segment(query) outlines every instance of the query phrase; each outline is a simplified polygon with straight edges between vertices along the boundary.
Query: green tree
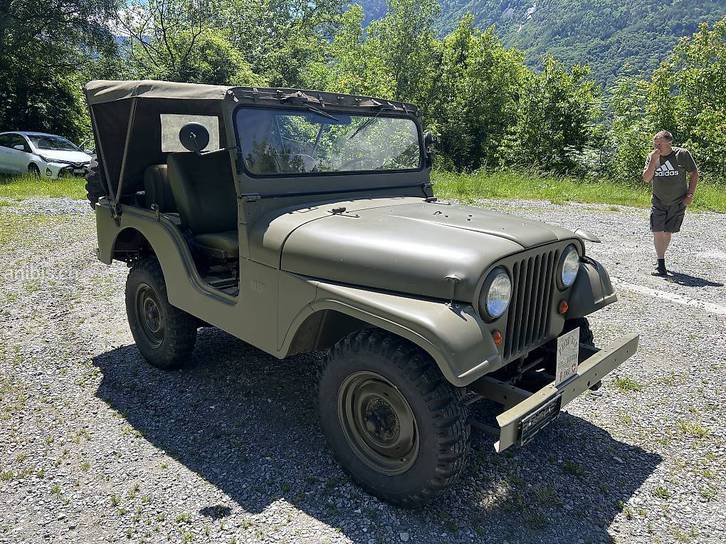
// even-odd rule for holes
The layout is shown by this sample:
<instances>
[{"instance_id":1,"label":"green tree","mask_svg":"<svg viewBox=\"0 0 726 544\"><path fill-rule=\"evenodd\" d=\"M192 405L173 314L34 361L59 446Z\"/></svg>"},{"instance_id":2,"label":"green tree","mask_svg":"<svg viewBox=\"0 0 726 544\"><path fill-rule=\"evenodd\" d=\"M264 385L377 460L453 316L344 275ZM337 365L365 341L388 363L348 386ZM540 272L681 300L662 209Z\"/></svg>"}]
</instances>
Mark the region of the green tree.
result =
<instances>
[{"instance_id":1,"label":"green tree","mask_svg":"<svg viewBox=\"0 0 726 544\"><path fill-rule=\"evenodd\" d=\"M680 41L671 54L647 80L630 78L619 82L612 91L611 108L613 114L611 138L616 148L614 169L624 179L639 180L646 154L651 146L650 140L655 132L662 129L672 131L676 143L691 150L702 172L709 178L726 182L726 155L722 152L726 145L726 46L726 17L709 28L705 23L697 33Z\"/></svg>"},{"instance_id":2,"label":"green tree","mask_svg":"<svg viewBox=\"0 0 726 544\"><path fill-rule=\"evenodd\" d=\"M211 27L212 14L220 7L217 2L205 0L138 0L127 5L127 9L120 14L118 22L128 37L128 48L125 52L131 61L132 69L137 77L185 82L216 84L259 85L264 83L263 79L254 73L240 51L236 49L223 31Z\"/></svg>"},{"instance_id":3,"label":"green tree","mask_svg":"<svg viewBox=\"0 0 726 544\"><path fill-rule=\"evenodd\" d=\"M654 75L651 84L652 103L649 113L657 123L661 123L673 132L675 137L694 153L701 169L715 178L726 181L726 97L726 16L710 28L705 23L691 38L683 38L674 49L672 56L664 62ZM660 120L665 109L665 121Z\"/></svg>"},{"instance_id":4,"label":"green tree","mask_svg":"<svg viewBox=\"0 0 726 544\"><path fill-rule=\"evenodd\" d=\"M324 60L324 51L334 36L344 4L343 0L218 0L218 7L211 16L214 25L226 32L232 43L250 64L253 71L262 76L271 86L290 87L300 87L306 80L306 73L310 64Z\"/></svg>"},{"instance_id":5,"label":"green tree","mask_svg":"<svg viewBox=\"0 0 726 544\"><path fill-rule=\"evenodd\" d=\"M644 114L648 101L649 87L646 81L636 78L621 78L611 91L610 108L612 116L610 136L610 142L614 149L614 155L611 164L612 177L617 180L637 184L641 183L641 175L646 155L652 147L652 136L656 131Z\"/></svg>"},{"instance_id":6,"label":"green tree","mask_svg":"<svg viewBox=\"0 0 726 544\"><path fill-rule=\"evenodd\" d=\"M517 120L510 130L500 151L501 163L535 168L545 171L563 173L585 173L577 158L583 155L593 143L598 132L596 125L602 115L599 88L589 76L589 67L576 65L568 71L550 55L543 60L543 69L541 73L529 72L524 78L518 103Z\"/></svg>"},{"instance_id":7,"label":"green tree","mask_svg":"<svg viewBox=\"0 0 726 544\"><path fill-rule=\"evenodd\" d=\"M496 153L506 134L509 126L516 122L517 107L522 79L526 70L523 65L523 57L519 51L505 49L492 28L482 32L473 27L473 17L469 15L463 18L456 29L443 40L443 52L441 66L437 78L439 82L430 124L440 137L439 150L455 169L475 169L488 164L494 165Z\"/></svg>"},{"instance_id":8,"label":"green tree","mask_svg":"<svg viewBox=\"0 0 726 544\"><path fill-rule=\"evenodd\" d=\"M371 23L368 30L371 47L371 53L379 58L392 79L393 99L415 102L426 115L429 111L438 78L437 71L440 62L440 43L436 38L435 25L437 16L440 12L440 6L437 0L387 0L387 14L381 19Z\"/></svg>"},{"instance_id":9,"label":"green tree","mask_svg":"<svg viewBox=\"0 0 726 544\"><path fill-rule=\"evenodd\" d=\"M383 60L377 53L378 45L375 40L369 40L363 27L364 16L362 8L354 3L340 18L340 23L334 38L326 50L324 58L311 63L307 70L306 81L307 86L337 92L377 96L385 98L394 96L393 78Z\"/></svg>"},{"instance_id":10,"label":"green tree","mask_svg":"<svg viewBox=\"0 0 726 544\"><path fill-rule=\"evenodd\" d=\"M33 1L0 1L0 129L43 130L62 134L73 139L80 139L89 128L81 90L82 85L93 72L98 58L105 53L112 51L114 46L110 32L104 22L115 12L116 2L112 0L39 0Z\"/></svg>"}]
</instances>

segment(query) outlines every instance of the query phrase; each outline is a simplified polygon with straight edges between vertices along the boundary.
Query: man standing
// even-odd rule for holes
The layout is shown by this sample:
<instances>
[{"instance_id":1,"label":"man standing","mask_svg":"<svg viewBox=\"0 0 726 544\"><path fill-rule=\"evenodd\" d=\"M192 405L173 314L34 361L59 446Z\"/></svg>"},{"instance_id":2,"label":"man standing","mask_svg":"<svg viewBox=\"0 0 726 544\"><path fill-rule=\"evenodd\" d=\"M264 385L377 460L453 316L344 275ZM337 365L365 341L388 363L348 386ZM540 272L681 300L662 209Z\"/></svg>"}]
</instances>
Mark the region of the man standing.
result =
<instances>
[{"instance_id":1,"label":"man standing","mask_svg":"<svg viewBox=\"0 0 726 544\"><path fill-rule=\"evenodd\" d=\"M654 135L654 150L648 155L642 177L644 181L653 185L652 206L650 220L651 231L654 235L654 241L657 258L657 268L652 274L656 276L667 276L665 261L665 254L671 240L672 233L679 232L687 206L691 204L698 181L698 170L693 158L687 149L672 146L673 137L670 132L663 130Z\"/></svg>"}]
</instances>

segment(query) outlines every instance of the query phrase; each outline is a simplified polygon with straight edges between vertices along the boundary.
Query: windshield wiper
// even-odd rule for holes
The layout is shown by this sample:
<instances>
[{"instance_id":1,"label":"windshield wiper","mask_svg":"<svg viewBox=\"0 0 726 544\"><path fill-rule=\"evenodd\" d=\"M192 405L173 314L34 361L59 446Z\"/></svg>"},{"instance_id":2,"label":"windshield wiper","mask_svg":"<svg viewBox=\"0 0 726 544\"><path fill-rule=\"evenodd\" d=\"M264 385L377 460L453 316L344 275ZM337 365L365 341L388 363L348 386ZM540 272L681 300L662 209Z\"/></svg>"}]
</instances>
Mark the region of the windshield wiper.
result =
<instances>
[{"instance_id":1,"label":"windshield wiper","mask_svg":"<svg viewBox=\"0 0 726 544\"><path fill-rule=\"evenodd\" d=\"M363 130L372 124L384 110L390 110L390 108L381 107L375 116L369 118L360 125L347 139L348 142L352 139Z\"/></svg>"},{"instance_id":2,"label":"windshield wiper","mask_svg":"<svg viewBox=\"0 0 726 544\"><path fill-rule=\"evenodd\" d=\"M330 119L340 124L340 120L334 116L324 111L314 107L306 104L304 107L309 111L310 111L319 115Z\"/></svg>"}]
</instances>

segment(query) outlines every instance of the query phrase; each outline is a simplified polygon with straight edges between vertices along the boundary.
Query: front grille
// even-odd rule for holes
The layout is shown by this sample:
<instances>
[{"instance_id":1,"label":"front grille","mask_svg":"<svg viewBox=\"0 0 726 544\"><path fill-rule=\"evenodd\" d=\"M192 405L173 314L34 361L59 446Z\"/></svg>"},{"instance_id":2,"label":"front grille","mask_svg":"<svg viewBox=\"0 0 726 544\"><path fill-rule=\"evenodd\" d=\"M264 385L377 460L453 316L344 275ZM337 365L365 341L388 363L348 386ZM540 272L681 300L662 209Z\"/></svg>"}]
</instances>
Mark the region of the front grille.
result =
<instances>
[{"instance_id":1,"label":"front grille","mask_svg":"<svg viewBox=\"0 0 726 544\"><path fill-rule=\"evenodd\" d=\"M532 255L515 262L512 267L512 295L506 329L504 352L505 361L511 359L528 350L529 346L538 346L545 337L549 329L550 313L555 286L554 275L560 253L560 249L552 249L537 255Z\"/></svg>"}]
</instances>

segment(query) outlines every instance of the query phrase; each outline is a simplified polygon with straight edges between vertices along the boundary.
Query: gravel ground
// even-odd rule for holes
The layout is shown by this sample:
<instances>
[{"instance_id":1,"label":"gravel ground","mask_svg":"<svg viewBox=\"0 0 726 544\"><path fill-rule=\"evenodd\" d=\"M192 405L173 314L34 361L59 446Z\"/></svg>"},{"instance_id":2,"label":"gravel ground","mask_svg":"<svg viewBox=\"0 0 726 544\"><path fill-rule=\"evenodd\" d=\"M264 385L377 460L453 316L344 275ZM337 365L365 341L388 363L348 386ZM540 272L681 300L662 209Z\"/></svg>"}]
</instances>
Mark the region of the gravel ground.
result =
<instances>
[{"instance_id":1,"label":"gravel ground","mask_svg":"<svg viewBox=\"0 0 726 544\"><path fill-rule=\"evenodd\" d=\"M675 236L668 264L677 272L666 280L651 277L652 253L647 211L617 206L566 205L532 202L484 202L481 206L595 232L604 243L587 245L589 254L606 264L617 284L620 300L591 318L597 342L603 345L627 331L641 332L641 350L605 381L602 390L582 396L526 447L495 455L489 437L476 433L470 463L457 486L423 509L411 511L388 506L353 486L331 458L317 425L313 402L315 356L298 356L281 362L217 330L202 329L192 367L166 374L143 363L126 326L123 298L126 267L119 263L107 268L95 259L95 222L85 203L65 200L3 201L0 207L0 542L322 542L385 543L408 542L726 542L726 411L724 407L726 362L726 214L688 214L682 234Z\"/></svg>"}]
</instances>

